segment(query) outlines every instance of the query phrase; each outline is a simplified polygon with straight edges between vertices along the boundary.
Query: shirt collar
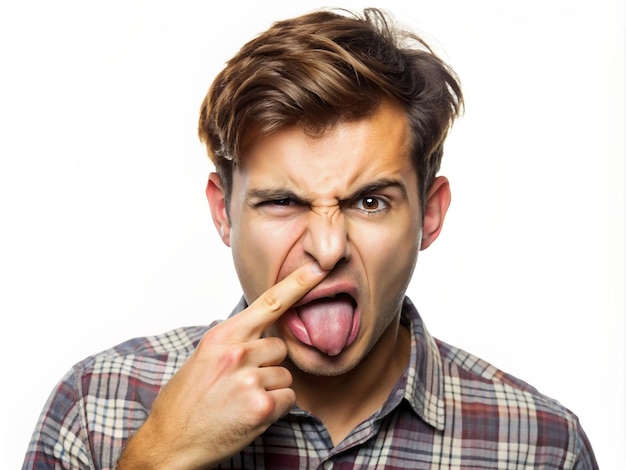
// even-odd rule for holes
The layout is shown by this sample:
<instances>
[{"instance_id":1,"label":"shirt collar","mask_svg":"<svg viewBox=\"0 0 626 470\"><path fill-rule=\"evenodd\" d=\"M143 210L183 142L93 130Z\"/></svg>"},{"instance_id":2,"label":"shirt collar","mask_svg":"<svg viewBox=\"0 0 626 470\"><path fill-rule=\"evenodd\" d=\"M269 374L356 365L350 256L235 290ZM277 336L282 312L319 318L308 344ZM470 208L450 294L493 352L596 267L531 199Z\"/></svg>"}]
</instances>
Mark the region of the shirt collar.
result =
<instances>
[{"instance_id":1,"label":"shirt collar","mask_svg":"<svg viewBox=\"0 0 626 470\"><path fill-rule=\"evenodd\" d=\"M410 328L411 338L411 349L409 363L396 391L403 391L403 398L407 400L416 414L427 423L440 431L444 429L445 420L443 392L444 388L443 381L442 360L437 346L434 339L427 330L417 310L409 298L405 297L403 304L401 322ZM245 309L247 305L243 296L230 315L234 315Z\"/></svg>"},{"instance_id":2,"label":"shirt collar","mask_svg":"<svg viewBox=\"0 0 626 470\"><path fill-rule=\"evenodd\" d=\"M406 383L404 390L404 397L410 404L416 414L433 427L443 431L445 423L445 405L443 397L443 374L441 357L434 339L427 330L417 310L409 298L405 298L402 313L402 321L410 327L411 337L411 350L409 364L405 373Z\"/></svg>"}]
</instances>

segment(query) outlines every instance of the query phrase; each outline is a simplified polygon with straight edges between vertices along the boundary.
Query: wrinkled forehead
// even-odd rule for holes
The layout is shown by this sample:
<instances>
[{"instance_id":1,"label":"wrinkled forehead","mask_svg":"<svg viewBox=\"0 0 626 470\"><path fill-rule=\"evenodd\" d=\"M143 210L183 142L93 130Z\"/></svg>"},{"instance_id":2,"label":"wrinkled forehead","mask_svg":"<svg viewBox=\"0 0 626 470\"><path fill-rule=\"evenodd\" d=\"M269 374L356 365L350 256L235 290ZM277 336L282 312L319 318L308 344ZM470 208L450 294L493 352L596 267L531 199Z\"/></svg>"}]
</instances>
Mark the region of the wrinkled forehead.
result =
<instances>
[{"instance_id":1,"label":"wrinkled forehead","mask_svg":"<svg viewBox=\"0 0 626 470\"><path fill-rule=\"evenodd\" d=\"M259 133L249 141L241 162L236 168L235 173L245 180L258 182L266 180L278 185L282 179L285 186L290 181L314 191L315 187L333 188L334 192L341 193L340 188L350 186L355 182L372 181L382 178L399 178L402 173L414 173L410 149L407 119L394 108L384 108L373 116L351 122L338 123L318 135L310 135L298 125L287 126L270 134Z\"/></svg>"},{"instance_id":2,"label":"wrinkled forehead","mask_svg":"<svg viewBox=\"0 0 626 470\"><path fill-rule=\"evenodd\" d=\"M237 166L245 164L246 158L259 143L277 133L292 128L296 128L313 140L323 140L325 136L335 133L338 128L348 124L354 124L364 121L377 120L377 117L393 115L391 120L387 119L387 129L386 136L398 129L405 132L405 148L408 155L412 155L414 146L414 138L410 126L408 114L402 106L391 100L381 100L374 109L356 117L352 116L329 117L326 121L313 123L302 120L295 122L286 122L279 125L265 124L253 121L248 125L241 139L241 144L239 153L234 160Z\"/></svg>"}]
</instances>

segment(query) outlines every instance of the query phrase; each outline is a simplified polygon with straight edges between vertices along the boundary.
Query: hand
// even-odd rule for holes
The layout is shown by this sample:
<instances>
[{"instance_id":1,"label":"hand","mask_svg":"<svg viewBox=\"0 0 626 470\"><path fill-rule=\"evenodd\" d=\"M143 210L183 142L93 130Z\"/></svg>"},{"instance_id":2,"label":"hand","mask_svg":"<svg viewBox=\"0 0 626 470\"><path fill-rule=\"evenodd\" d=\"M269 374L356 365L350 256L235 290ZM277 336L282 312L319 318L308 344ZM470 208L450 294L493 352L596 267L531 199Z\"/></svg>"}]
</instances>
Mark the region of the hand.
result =
<instances>
[{"instance_id":1,"label":"hand","mask_svg":"<svg viewBox=\"0 0 626 470\"><path fill-rule=\"evenodd\" d=\"M287 355L286 345L281 339L273 337L261 338L263 332L287 310L325 277L328 273L312 262L301 267L265 292L245 310L209 330L204 336L194 352L160 392L146 421L129 442L118 463L117 469L140 468L207 468L242 450L274 422L289 411L295 403L295 392L290 388L292 380L290 372L280 365Z\"/></svg>"}]
</instances>

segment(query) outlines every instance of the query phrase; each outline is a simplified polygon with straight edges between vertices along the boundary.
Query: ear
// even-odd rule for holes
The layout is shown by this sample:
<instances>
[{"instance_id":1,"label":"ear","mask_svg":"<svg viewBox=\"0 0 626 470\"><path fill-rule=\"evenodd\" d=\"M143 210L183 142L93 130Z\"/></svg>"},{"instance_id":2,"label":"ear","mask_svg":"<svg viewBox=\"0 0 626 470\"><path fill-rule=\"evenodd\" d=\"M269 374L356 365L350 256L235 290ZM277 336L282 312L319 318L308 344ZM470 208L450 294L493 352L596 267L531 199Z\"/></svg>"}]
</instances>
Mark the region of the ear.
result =
<instances>
[{"instance_id":1,"label":"ear","mask_svg":"<svg viewBox=\"0 0 626 470\"><path fill-rule=\"evenodd\" d=\"M443 224L451 199L451 195L449 182L446 177L440 176L434 180L427 194L427 199L425 205L422 232L421 250L428 248L437 238L442 228Z\"/></svg>"},{"instance_id":2,"label":"ear","mask_svg":"<svg viewBox=\"0 0 626 470\"><path fill-rule=\"evenodd\" d=\"M206 195L209 203L214 224L223 242L230 247L230 232L231 228L226 205L226 201L224 192L219 175L216 173L210 173L206 189Z\"/></svg>"}]
</instances>

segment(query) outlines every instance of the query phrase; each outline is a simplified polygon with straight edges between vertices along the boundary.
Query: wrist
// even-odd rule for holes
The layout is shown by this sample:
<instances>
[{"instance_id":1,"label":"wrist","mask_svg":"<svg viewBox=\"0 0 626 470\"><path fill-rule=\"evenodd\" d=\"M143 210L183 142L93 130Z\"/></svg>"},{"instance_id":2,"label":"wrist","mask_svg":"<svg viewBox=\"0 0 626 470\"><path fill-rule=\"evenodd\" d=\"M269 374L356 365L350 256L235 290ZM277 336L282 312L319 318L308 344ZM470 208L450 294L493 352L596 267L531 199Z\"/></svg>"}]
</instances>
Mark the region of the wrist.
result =
<instances>
[{"instance_id":1,"label":"wrist","mask_svg":"<svg viewBox=\"0 0 626 470\"><path fill-rule=\"evenodd\" d=\"M146 422L128 442L121 454L115 470L134 470L138 469L153 470L191 470L212 468L218 462L212 462L207 453L189 446L180 446L164 437L162 433L155 433L151 432Z\"/></svg>"}]
</instances>

